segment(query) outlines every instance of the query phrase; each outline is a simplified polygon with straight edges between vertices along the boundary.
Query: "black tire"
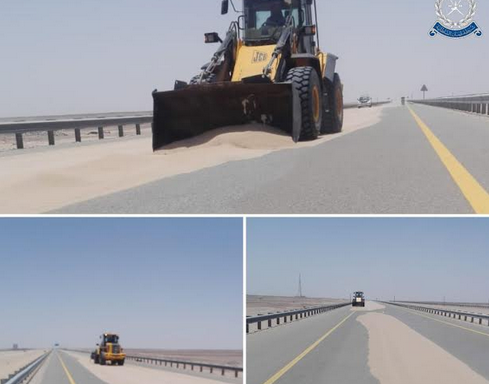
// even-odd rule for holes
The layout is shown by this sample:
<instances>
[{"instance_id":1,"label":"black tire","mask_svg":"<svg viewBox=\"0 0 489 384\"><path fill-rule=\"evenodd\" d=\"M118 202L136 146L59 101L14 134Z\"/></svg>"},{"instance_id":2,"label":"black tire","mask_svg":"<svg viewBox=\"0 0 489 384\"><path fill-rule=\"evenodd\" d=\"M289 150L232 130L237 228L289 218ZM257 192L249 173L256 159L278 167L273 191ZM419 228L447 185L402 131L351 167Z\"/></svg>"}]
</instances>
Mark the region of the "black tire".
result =
<instances>
[{"instance_id":1,"label":"black tire","mask_svg":"<svg viewBox=\"0 0 489 384\"><path fill-rule=\"evenodd\" d=\"M335 73L333 83L326 79L324 80L325 84L326 93L324 105L325 110L324 111L321 133L325 134L328 133L338 133L342 131L343 125L343 88L340 77L337 73Z\"/></svg>"},{"instance_id":2,"label":"black tire","mask_svg":"<svg viewBox=\"0 0 489 384\"><path fill-rule=\"evenodd\" d=\"M123 366L125 361L125 359L119 361L119 365Z\"/></svg>"},{"instance_id":3,"label":"black tire","mask_svg":"<svg viewBox=\"0 0 489 384\"><path fill-rule=\"evenodd\" d=\"M94 357L94 364L99 364L99 357L100 356L96 355Z\"/></svg>"},{"instance_id":4,"label":"black tire","mask_svg":"<svg viewBox=\"0 0 489 384\"><path fill-rule=\"evenodd\" d=\"M99 360L99 364L102 365L106 365L106 361L102 354L100 354Z\"/></svg>"},{"instance_id":5,"label":"black tire","mask_svg":"<svg viewBox=\"0 0 489 384\"><path fill-rule=\"evenodd\" d=\"M202 83L212 83L216 82L216 76L215 74L211 74L205 79L204 79ZM189 83L190 85L194 85L199 84L198 80L199 81L201 74L200 74L193 76Z\"/></svg>"},{"instance_id":6,"label":"black tire","mask_svg":"<svg viewBox=\"0 0 489 384\"><path fill-rule=\"evenodd\" d=\"M287 73L286 81L291 82L299 94L302 114L302 122L299 140L304 141L317 139L320 133L323 115L322 98L322 93L321 84L317 73L313 67L301 67L293 68Z\"/></svg>"}]
</instances>

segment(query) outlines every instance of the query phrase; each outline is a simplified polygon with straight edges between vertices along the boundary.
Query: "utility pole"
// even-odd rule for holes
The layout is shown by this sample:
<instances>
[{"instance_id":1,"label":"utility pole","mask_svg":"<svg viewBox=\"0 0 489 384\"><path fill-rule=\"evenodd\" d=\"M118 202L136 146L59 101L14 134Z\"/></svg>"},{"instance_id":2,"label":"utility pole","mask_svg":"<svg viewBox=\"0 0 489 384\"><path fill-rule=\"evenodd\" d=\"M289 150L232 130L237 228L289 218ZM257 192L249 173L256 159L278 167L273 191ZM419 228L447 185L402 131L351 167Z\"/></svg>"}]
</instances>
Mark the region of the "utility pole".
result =
<instances>
[{"instance_id":1,"label":"utility pole","mask_svg":"<svg viewBox=\"0 0 489 384\"><path fill-rule=\"evenodd\" d=\"M298 295L301 299L303 296L302 289L301 274L299 274L299 280L298 291Z\"/></svg>"}]
</instances>

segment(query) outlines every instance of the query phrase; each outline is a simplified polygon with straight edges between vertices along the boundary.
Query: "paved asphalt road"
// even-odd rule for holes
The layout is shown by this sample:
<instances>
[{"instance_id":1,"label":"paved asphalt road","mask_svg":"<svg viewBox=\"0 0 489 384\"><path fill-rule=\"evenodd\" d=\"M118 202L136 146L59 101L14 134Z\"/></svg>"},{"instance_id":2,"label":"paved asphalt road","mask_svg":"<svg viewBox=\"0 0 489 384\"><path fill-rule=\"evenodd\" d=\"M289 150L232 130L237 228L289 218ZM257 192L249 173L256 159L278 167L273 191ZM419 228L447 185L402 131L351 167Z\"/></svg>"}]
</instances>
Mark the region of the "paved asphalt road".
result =
<instances>
[{"instance_id":1,"label":"paved asphalt road","mask_svg":"<svg viewBox=\"0 0 489 384\"><path fill-rule=\"evenodd\" d=\"M489 118L434 107L414 105L413 109L432 132L470 174L467 178L458 172L460 184L456 182L407 107L386 108L382 120L375 125L313 147L279 151L260 158L229 163L188 174L165 179L63 208L55 213L133 213L252 214L326 214L330 213L379 214L433 214L484 213L474 207L470 199L482 201L488 212L489 168Z\"/></svg>"},{"instance_id":2,"label":"paved asphalt road","mask_svg":"<svg viewBox=\"0 0 489 384\"><path fill-rule=\"evenodd\" d=\"M380 382L370 373L369 358L368 331L356 318L366 313L379 312L396 318L413 330L437 345L484 378L489 380L489 331L484 327L414 311L387 305L385 309L369 312L352 312L349 306L306 319L247 335L247 384L273 383L278 384L315 384L319 383L344 384L367 384ZM275 381L273 378L311 345L335 327L350 314L348 318L313 349ZM457 325L485 333L485 336L456 326ZM397 350L403 350L403 345L396 345Z\"/></svg>"},{"instance_id":3,"label":"paved asphalt road","mask_svg":"<svg viewBox=\"0 0 489 384\"><path fill-rule=\"evenodd\" d=\"M45 363L46 365L44 373L40 382L42 384L106 384L105 382L99 379L81 365L72 357L67 354L60 351L54 351Z\"/></svg>"}]
</instances>

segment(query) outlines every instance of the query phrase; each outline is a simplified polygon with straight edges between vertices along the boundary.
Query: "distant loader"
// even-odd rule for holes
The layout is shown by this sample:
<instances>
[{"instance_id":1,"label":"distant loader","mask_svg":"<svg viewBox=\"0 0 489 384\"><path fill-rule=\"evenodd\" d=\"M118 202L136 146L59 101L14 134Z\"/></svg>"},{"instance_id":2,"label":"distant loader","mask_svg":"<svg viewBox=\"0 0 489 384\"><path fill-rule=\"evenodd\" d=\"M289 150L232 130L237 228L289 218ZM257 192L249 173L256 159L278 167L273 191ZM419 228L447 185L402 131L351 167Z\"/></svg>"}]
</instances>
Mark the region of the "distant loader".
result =
<instances>
[{"instance_id":1,"label":"distant loader","mask_svg":"<svg viewBox=\"0 0 489 384\"><path fill-rule=\"evenodd\" d=\"M113 365L124 365L126 355L123 350L119 343L119 336L115 334L108 333L104 333L100 338L102 339L101 343L97 345L97 349L91 353L91 358L95 364L106 365L107 362L109 362Z\"/></svg>"},{"instance_id":2,"label":"distant loader","mask_svg":"<svg viewBox=\"0 0 489 384\"><path fill-rule=\"evenodd\" d=\"M365 307L365 300L364 293L360 291L356 291L358 292L354 292L352 301L352 305L353 307L358 306Z\"/></svg>"}]
</instances>

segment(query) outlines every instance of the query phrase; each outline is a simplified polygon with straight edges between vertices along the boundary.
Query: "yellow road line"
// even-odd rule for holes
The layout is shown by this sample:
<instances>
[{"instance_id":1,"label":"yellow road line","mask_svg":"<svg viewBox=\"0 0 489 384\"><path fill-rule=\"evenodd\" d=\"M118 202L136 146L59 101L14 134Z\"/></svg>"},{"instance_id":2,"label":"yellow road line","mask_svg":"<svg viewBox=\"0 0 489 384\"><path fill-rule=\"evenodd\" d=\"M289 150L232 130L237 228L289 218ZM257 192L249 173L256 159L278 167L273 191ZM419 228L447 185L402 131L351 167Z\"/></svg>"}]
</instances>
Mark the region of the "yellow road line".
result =
<instances>
[{"instance_id":1,"label":"yellow road line","mask_svg":"<svg viewBox=\"0 0 489 384\"><path fill-rule=\"evenodd\" d=\"M276 373L270 378L262 384L272 384L276 382L280 378L293 367L309 353L313 350L324 340L343 324L346 320L352 316L356 312L352 312L339 323L320 338L290 362Z\"/></svg>"},{"instance_id":2,"label":"yellow road line","mask_svg":"<svg viewBox=\"0 0 489 384\"><path fill-rule=\"evenodd\" d=\"M72 377L66 366L60 356L58 352L57 354L58 358L67 376L69 381L70 381L70 384L76 384L76 383Z\"/></svg>"},{"instance_id":3,"label":"yellow road line","mask_svg":"<svg viewBox=\"0 0 489 384\"><path fill-rule=\"evenodd\" d=\"M441 160L469 203L477 214L489 214L489 194L444 145L433 133L429 128L409 106L408 108L411 114L427 138L429 142Z\"/></svg>"},{"instance_id":4,"label":"yellow road line","mask_svg":"<svg viewBox=\"0 0 489 384\"><path fill-rule=\"evenodd\" d=\"M410 309L401 307L398 307L406 311L412 312L413 313L419 316L421 316L432 320L459 328L478 334L483 335L489 337L489 334L479 331L465 327L455 324L445 321L434 318L433 317L422 314L415 310Z\"/></svg>"}]
</instances>

